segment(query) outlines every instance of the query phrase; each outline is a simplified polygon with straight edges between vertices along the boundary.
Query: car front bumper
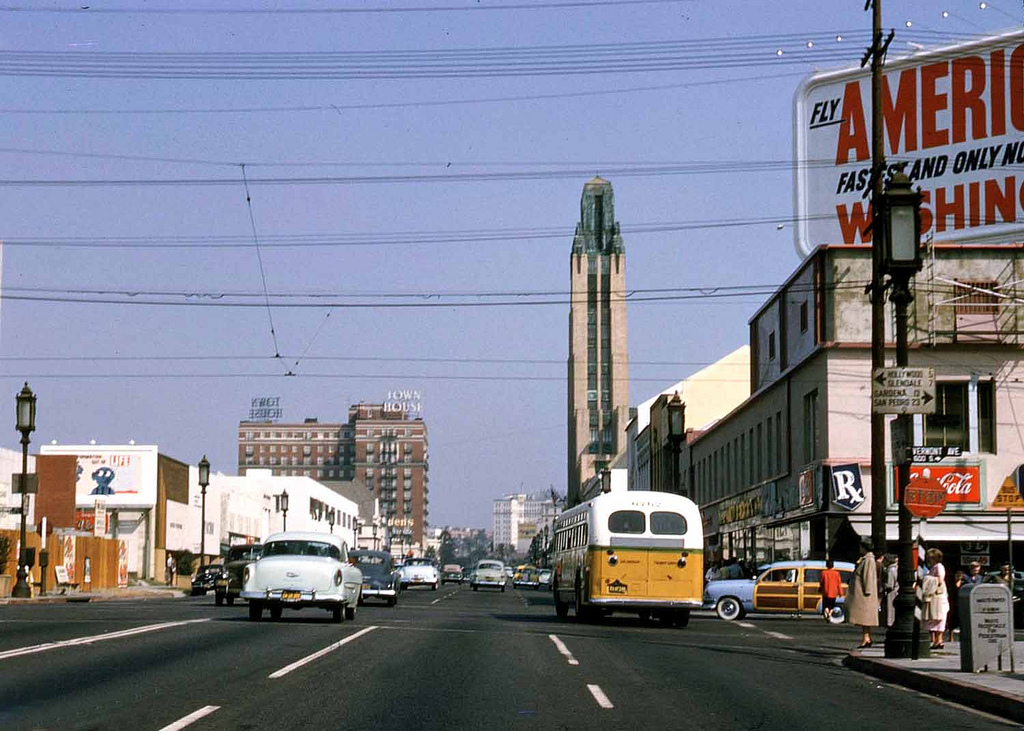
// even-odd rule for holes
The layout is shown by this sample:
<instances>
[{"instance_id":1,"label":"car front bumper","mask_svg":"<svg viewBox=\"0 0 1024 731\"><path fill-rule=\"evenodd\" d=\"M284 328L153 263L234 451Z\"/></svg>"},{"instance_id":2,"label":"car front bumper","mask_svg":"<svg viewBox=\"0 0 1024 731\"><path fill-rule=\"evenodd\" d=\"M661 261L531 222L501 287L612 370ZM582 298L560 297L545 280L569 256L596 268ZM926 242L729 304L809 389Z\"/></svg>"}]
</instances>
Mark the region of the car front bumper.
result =
<instances>
[{"instance_id":1,"label":"car front bumper","mask_svg":"<svg viewBox=\"0 0 1024 731\"><path fill-rule=\"evenodd\" d=\"M479 587L493 587L497 588L506 586L504 581L484 580L477 580L472 583Z\"/></svg>"},{"instance_id":2,"label":"car front bumper","mask_svg":"<svg viewBox=\"0 0 1024 731\"><path fill-rule=\"evenodd\" d=\"M362 589L362 593L363 597L393 597L397 596L397 590L393 588L389 589L385 588L369 588L364 586Z\"/></svg>"}]
</instances>

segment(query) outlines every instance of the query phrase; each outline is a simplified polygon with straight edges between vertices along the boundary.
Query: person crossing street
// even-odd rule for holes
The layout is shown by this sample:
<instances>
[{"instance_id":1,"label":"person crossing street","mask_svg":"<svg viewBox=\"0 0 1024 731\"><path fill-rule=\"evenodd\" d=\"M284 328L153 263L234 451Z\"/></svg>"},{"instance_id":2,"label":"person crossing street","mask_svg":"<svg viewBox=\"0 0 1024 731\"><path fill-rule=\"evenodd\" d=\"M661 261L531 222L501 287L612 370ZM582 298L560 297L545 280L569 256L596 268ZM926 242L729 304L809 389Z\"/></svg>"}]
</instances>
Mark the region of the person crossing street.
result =
<instances>
[{"instance_id":1,"label":"person crossing street","mask_svg":"<svg viewBox=\"0 0 1024 731\"><path fill-rule=\"evenodd\" d=\"M833 559L826 559L826 567L821 573L819 581L819 589L821 596L821 607L823 616L826 622L830 621L833 610L839 597L843 596L845 592L843 588L840 574L834 567Z\"/></svg>"}]
</instances>

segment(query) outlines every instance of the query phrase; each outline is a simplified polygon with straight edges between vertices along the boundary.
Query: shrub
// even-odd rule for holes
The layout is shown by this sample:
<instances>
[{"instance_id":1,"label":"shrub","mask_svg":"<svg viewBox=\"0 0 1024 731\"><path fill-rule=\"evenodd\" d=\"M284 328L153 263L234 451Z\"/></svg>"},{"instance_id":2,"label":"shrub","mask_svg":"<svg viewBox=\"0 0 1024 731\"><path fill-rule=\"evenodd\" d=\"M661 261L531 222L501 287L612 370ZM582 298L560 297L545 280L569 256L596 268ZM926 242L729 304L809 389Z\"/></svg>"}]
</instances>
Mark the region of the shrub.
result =
<instances>
[{"instance_id":1,"label":"shrub","mask_svg":"<svg viewBox=\"0 0 1024 731\"><path fill-rule=\"evenodd\" d=\"M0 575L5 574L10 557L12 546L12 542L9 536L4 535L0 535Z\"/></svg>"},{"instance_id":2,"label":"shrub","mask_svg":"<svg viewBox=\"0 0 1024 731\"><path fill-rule=\"evenodd\" d=\"M194 554L187 550L171 552L175 560L177 574L181 576L188 576L192 575L196 558Z\"/></svg>"}]
</instances>

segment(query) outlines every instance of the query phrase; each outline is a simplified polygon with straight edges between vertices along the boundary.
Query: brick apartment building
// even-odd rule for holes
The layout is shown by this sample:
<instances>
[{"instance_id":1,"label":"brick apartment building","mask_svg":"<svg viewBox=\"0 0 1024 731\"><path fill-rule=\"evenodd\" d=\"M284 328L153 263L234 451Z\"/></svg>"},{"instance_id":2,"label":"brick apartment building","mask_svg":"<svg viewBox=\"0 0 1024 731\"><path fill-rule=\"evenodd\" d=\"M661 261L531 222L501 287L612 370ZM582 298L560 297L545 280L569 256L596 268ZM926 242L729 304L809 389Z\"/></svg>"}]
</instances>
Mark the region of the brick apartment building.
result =
<instances>
[{"instance_id":1,"label":"brick apartment building","mask_svg":"<svg viewBox=\"0 0 1024 731\"><path fill-rule=\"evenodd\" d=\"M381 512L391 529L392 542L418 544L423 540L429 512L428 442L426 425L421 418L412 418L405 409L391 409L392 405L360 403L350 406L347 422L321 422L315 417L292 423L241 421L238 433L238 475L244 475L249 468L270 469L274 475L310 477L330 487L353 482L363 484L379 499Z\"/></svg>"}]
</instances>

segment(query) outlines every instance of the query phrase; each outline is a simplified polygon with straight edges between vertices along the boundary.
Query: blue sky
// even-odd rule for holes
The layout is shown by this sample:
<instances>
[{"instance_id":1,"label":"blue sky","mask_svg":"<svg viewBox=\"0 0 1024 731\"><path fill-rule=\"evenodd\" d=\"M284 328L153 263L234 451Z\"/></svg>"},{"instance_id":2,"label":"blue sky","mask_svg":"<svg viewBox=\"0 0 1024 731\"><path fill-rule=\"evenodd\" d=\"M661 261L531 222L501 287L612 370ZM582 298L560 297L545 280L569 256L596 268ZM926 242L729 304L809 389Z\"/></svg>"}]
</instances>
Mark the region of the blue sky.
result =
<instances>
[{"instance_id":1,"label":"blue sky","mask_svg":"<svg viewBox=\"0 0 1024 731\"><path fill-rule=\"evenodd\" d=\"M187 463L207 454L216 470L235 472L237 425L253 396L280 395L287 420L340 418L351 401L380 401L390 388L420 389L431 440L431 523L491 526L491 499L509 491L565 489L566 394L568 257L583 183L596 172L611 179L627 252L627 285L632 289L779 284L797 264L791 230L775 222L792 214L792 172L785 164L756 172L742 163L792 160L792 101L801 77L815 69L856 64L871 22L861 2L663 2L453 11L436 8L488 5L457 0L410 2L403 6L349 3L340 8L393 12L307 13L314 3L146 3L122 2L8 4L0 13L0 73L3 77L0 200L4 298L0 318L0 422L12 427L0 444L15 449L14 396L26 378L40 398L35 442L153 443ZM749 62L733 67L445 78L297 79L292 53L490 49L519 49L527 62L549 47L613 45L610 58L622 62L626 43L709 41L705 58L720 67L743 53ZM633 404L747 342L747 320L764 296L633 303L628 312ZM1024 12L1015 2L889 2L884 3L885 25L898 28L894 50L907 50L905 39L933 42L1019 27ZM82 61L108 63L113 52L132 52L131 62L153 60L154 53L246 55L240 69L268 62L288 78L98 78L66 75ZM262 298L264 277L269 293L359 295L344 301L374 306L328 308L308 297L274 299L317 306L272 309L279 361ZM51 61L60 75L27 77L10 71L18 52L49 52ZM533 292L553 292L554 305L452 307L453 303L536 302ZM731 165L728 171L681 175L679 165L704 161ZM119 304L25 301L14 296L116 299ZM681 226L740 218L763 219L758 225L728 228ZM297 239L354 246L279 246ZM85 180L152 181L117 185L67 184ZM398 55L392 62L407 72L423 66ZM251 221L240 165L251 182ZM247 8L285 11L273 13L208 12ZM204 8L205 12L154 12L161 8ZM433 306L381 309L384 302ZM227 301L255 303L256 307L224 308ZM264 272L252 242L254 220ZM510 69L507 51L495 68ZM476 241L452 241L473 230Z\"/></svg>"}]
</instances>

